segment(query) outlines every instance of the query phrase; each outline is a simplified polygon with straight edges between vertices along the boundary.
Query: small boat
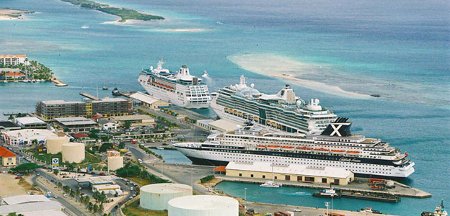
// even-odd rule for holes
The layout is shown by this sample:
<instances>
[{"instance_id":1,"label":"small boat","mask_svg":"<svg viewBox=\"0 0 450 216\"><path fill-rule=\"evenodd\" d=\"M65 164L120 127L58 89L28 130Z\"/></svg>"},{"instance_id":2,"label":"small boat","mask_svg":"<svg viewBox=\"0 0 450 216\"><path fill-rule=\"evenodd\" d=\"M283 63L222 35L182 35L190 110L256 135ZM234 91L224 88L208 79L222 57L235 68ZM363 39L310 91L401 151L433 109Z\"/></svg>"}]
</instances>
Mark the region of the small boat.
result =
<instances>
[{"instance_id":1,"label":"small boat","mask_svg":"<svg viewBox=\"0 0 450 216\"><path fill-rule=\"evenodd\" d=\"M103 86L102 89L103 90L108 90L108 87L107 86Z\"/></svg>"},{"instance_id":2,"label":"small boat","mask_svg":"<svg viewBox=\"0 0 450 216\"><path fill-rule=\"evenodd\" d=\"M62 87L69 86L67 84L63 83L58 83L54 85L57 87Z\"/></svg>"},{"instance_id":3,"label":"small boat","mask_svg":"<svg viewBox=\"0 0 450 216\"><path fill-rule=\"evenodd\" d=\"M365 213L379 214L383 214L381 212L370 207L365 207L367 208L363 208L359 210L358 211L358 212Z\"/></svg>"},{"instance_id":4,"label":"small boat","mask_svg":"<svg viewBox=\"0 0 450 216\"><path fill-rule=\"evenodd\" d=\"M156 149L161 150L165 150L164 147L158 146L160 147L156 147Z\"/></svg>"},{"instance_id":5,"label":"small boat","mask_svg":"<svg viewBox=\"0 0 450 216\"><path fill-rule=\"evenodd\" d=\"M379 94L372 94L369 96L376 97L381 97L381 95Z\"/></svg>"},{"instance_id":6,"label":"small boat","mask_svg":"<svg viewBox=\"0 0 450 216\"><path fill-rule=\"evenodd\" d=\"M448 216L448 214L446 210L445 209L443 202L443 199L440 204L441 205L439 205L435 208L434 212L427 212L425 211L421 213L421 216Z\"/></svg>"},{"instance_id":7,"label":"small boat","mask_svg":"<svg viewBox=\"0 0 450 216\"><path fill-rule=\"evenodd\" d=\"M319 192L314 193L313 196L318 197L324 197L339 198L340 196L340 194L333 188L328 188L330 189L326 189L322 190Z\"/></svg>"},{"instance_id":8,"label":"small boat","mask_svg":"<svg viewBox=\"0 0 450 216\"><path fill-rule=\"evenodd\" d=\"M112 95L115 96L120 96L120 90L119 92L118 88L114 88L112 91Z\"/></svg>"},{"instance_id":9,"label":"small boat","mask_svg":"<svg viewBox=\"0 0 450 216\"><path fill-rule=\"evenodd\" d=\"M81 26L81 29L89 29L89 26L88 25L85 25Z\"/></svg>"},{"instance_id":10,"label":"small boat","mask_svg":"<svg viewBox=\"0 0 450 216\"><path fill-rule=\"evenodd\" d=\"M277 188L282 186L282 185L281 183L277 183L273 181L268 181L260 185L262 187L266 187Z\"/></svg>"}]
</instances>

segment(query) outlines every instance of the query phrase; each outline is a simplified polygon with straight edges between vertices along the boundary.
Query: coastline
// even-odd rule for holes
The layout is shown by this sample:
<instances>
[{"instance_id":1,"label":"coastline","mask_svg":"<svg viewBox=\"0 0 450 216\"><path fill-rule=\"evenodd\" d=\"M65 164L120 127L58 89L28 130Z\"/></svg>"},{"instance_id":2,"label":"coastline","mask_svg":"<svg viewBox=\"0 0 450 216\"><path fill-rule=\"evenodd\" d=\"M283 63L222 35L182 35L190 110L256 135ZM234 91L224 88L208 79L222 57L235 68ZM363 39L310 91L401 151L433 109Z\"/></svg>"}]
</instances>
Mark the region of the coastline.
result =
<instances>
[{"instance_id":1,"label":"coastline","mask_svg":"<svg viewBox=\"0 0 450 216\"><path fill-rule=\"evenodd\" d=\"M287 82L293 84L310 89L338 96L357 99L371 99L372 95L345 90L338 86L332 85L326 83L304 78L302 77L325 75L321 73L322 67L301 62L282 56L271 54L244 54L242 55L235 55L229 56L226 58L241 68L248 71L282 80Z\"/></svg>"},{"instance_id":2,"label":"coastline","mask_svg":"<svg viewBox=\"0 0 450 216\"><path fill-rule=\"evenodd\" d=\"M24 15L33 13L33 11L23 10L7 8L0 8L0 21L15 20L23 20L27 17Z\"/></svg>"}]
</instances>

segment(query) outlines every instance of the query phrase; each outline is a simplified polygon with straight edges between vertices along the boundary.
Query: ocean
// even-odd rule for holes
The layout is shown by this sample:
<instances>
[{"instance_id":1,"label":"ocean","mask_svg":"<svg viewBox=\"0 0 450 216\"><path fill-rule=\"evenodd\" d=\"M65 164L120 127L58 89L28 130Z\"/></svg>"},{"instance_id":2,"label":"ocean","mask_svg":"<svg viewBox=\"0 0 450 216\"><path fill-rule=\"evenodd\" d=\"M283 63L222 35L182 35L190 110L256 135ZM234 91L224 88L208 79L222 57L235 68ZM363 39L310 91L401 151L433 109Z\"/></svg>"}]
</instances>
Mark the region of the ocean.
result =
<instances>
[{"instance_id":1,"label":"ocean","mask_svg":"<svg viewBox=\"0 0 450 216\"><path fill-rule=\"evenodd\" d=\"M432 210L442 200L450 202L448 183L450 164L447 156L450 152L450 48L450 18L448 1L375 1L321 0L317 1L291 0L282 1L268 0L253 1L221 0L199 0L186 2L181 0L116 0L100 1L114 5L127 7L166 17L165 21L119 24L114 21L118 18L96 11L84 9L56 0L39 1L27 0L1 0L0 6L35 11L23 20L11 21L0 21L0 53L26 53L30 59L36 60L52 68L57 77L70 85L64 88L58 88L49 83L30 84L10 83L0 83L0 113L21 112L32 112L37 101L54 99L81 100L80 91L107 96L114 87L124 90L144 90L136 83L140 69L155 65L159 59L165 59L168 69L175 70L186 63L194 75L201 75L206 69L212 79L207 81L212 90L238 82L242 74L262 92L274 92L283 87L286 82L292 84L297 94L304 99L320 98L322 105L331 109L340 116L349 117L353 124L353 132L378 137L407 152L416 164L416 172L407 180L408 184L434 194L430 199L405 199L398 204L388 205L373 203L372 207L387 213L402 215L419 215L422 210ZM321 85L303 85L299 82L276 79L272 75L285 72L302 80ZM349 94L337 94L329 88L339 88L346 92L361 94L380 94L380 98L359 99ZM277 202L292 203L298 198L280 193ZM249 199L257 201L276 202L271 196L257 196ZM238 194L247 184L229 187L229 192ZM345 203L335 203L334 208L347 208ZM316 207L317 203L304 202L300 204ZM102 91L102 86L108 86L110 90Z\"/></svg>"}]
</instances>

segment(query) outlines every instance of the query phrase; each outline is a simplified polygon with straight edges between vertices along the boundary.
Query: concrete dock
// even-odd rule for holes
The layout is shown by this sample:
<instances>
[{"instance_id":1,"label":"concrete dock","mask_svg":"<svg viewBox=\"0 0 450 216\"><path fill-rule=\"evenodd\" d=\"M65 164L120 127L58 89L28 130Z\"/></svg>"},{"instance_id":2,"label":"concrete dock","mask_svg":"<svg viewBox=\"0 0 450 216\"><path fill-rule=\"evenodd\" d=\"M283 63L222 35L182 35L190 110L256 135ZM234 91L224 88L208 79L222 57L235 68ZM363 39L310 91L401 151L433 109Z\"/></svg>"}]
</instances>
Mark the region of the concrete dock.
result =
<instances>
[{"instance_id":1,"label":"concrete dock","mask_svg":"<svg viewBox=\"0 0 450 216\"><path fill-rule=\"evenodd\" d=\"M391 189L387 189L383 191L371 190L368 184L368 178L356 178L356 180L348 185L344 186L333 186L336 188L343 191L365 193L379 194L381 195L386 194L390 196L394 195L403 197L422 198L427 198L431 197L431 194L426 192L419 189L413 188L395 181L395 187ZM284 185L298 187L325 189L331 187L327 184L316 184L301 182L285 181L277 180ZM215 176L223 181L233 181L260 184L264 183L268 179L241 178L219 175Z\"/></svg>"},{"instance_id":2,"label":"concrete dock","mask_svg":"<svg viewBox=\"0 0 450 216\"><path fill-rule=\"evenodd\" d=\"M98 101L101 100L97 97L85 92L80 92L80 95L87 98L93 100Z\"/></svg>"}]
</instances>

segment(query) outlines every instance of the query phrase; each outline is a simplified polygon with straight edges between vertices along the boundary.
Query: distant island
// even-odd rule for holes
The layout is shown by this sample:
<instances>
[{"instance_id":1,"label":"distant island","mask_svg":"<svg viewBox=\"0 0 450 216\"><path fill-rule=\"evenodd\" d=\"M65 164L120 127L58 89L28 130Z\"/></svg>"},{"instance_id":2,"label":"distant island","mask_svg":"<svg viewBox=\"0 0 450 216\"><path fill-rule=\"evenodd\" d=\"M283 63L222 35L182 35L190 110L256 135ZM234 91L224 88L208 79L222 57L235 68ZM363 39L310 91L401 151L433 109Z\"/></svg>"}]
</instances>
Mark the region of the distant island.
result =
<instances>
[{"instance_id":1,"label":"distant island","mask_svg":"<svg viewBox=\"0 0 450 216\"><path fill-rule=\"evenodd\" d=\"M118 22L124 22L129 19L146 21L155 20L164 20L164 17L158 16L142 13L132 9L112 7L106 4L103 4L88 0L63 0L61 1L68 2L74 5L78 5L83 8L92 9L93 9L109 14L118 16L121 18Z\"/></svg>"},{"instance_id":2,"label":"distant island","mask_svg":"<svg viewBox=\"0 0 450 216\"><path fill-rule=\"evenodd\" d=\"M0 20L10 20L23 19L23 15L33 13L33 11L22 10L7 8L0 8Z\"/></svg>"}]
</instances>

